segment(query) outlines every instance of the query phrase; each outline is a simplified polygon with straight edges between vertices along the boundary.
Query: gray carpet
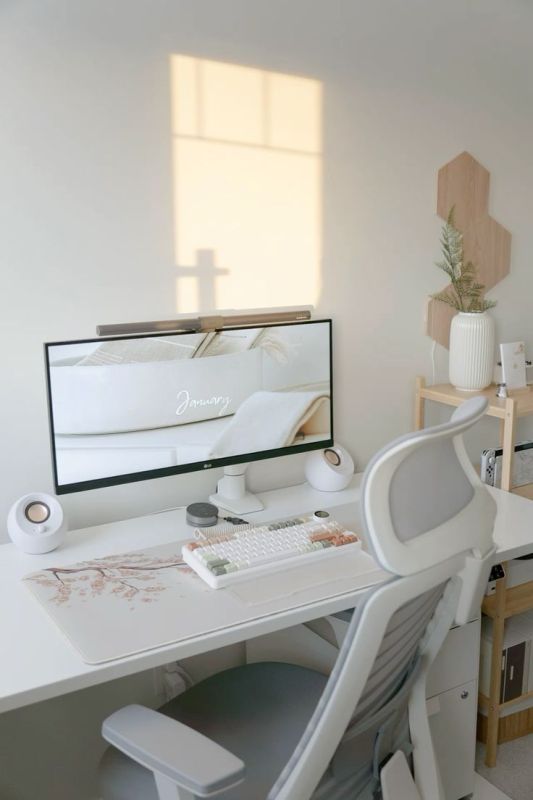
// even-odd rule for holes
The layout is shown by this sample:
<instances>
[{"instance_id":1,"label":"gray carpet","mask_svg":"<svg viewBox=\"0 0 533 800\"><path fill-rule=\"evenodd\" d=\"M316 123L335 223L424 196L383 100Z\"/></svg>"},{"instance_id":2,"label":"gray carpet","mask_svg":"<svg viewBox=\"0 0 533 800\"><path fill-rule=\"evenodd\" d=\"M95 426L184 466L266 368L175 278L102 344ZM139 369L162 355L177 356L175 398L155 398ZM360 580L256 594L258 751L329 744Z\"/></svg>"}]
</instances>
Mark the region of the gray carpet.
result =
<instances>
[{"instance_id":1,"label":"gray carpet","mask_svg":"<svg viewBox=\"0 0 533 800\"><path fill-rule=\"evenodd\" d=\"M487 768L484 764L484 746L478 743L476 757L476 770L489 782L506 794L513 800L533 800L533 734L515 740L498 746L497 766L493 768Z\"/></svg>"}]
</instances>

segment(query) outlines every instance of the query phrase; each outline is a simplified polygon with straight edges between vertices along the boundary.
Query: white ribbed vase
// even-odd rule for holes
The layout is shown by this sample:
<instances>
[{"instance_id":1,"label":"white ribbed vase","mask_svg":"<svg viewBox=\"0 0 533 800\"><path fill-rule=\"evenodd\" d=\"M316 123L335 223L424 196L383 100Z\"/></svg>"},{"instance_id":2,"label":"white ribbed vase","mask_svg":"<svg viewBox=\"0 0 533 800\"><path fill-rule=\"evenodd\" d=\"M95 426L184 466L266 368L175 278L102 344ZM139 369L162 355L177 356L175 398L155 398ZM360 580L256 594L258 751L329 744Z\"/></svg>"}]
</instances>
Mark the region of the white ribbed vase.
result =
<instances>
[{"instance_id":1,"label":"white ribbed vase","mask_svg":"<svg viewBox=\"0 0 533 800\"><path fill-rule=\"evenodd\" d=\"M492 382L494 362L495 330L493 318L486 312L460 312L452 318L450 332L449 371L450 383L456 388L463 391L476 391L484 389Z\"/></svg>"}]
</instances>

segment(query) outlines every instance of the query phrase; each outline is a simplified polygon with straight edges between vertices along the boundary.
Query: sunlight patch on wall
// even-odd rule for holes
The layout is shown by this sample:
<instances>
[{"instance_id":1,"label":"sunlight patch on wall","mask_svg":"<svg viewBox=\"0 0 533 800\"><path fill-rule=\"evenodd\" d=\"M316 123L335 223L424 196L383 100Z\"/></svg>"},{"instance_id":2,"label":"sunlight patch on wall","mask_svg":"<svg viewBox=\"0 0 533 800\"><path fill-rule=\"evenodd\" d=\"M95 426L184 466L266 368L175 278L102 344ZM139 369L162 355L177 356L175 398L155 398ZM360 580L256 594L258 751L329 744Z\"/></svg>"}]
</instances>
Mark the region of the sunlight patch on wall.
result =
<instances>
[{"instance_id":1,"label":"sunlight patch on wall","mask_svg":"<svg viewBox=\"0 0 533 800\"><path fill-rule=\"evenodd\" d=\"M176 270L176 309L181 313L227 308L314 304L320 292L321 226L321 83L314 80L177 55L171 57L173 159L174 163L174 221Z\"/></svg>"}]
</instances>

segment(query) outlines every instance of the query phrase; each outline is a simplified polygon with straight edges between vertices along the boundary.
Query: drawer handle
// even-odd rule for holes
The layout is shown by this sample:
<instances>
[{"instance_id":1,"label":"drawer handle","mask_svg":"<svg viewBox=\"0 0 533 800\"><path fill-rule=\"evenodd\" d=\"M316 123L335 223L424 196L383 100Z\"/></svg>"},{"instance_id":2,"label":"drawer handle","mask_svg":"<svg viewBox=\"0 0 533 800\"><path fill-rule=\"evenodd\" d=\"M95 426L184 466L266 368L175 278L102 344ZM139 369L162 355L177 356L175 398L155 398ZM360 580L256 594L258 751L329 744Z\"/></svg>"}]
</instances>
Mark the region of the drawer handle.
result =
<instances>
[{"instance_id":1,"label":"drawer handle","mask_svg":"<svg viewBox=\"0 0 533 800\"><path fill-rule=\"evenodd\" d=\"M463 690L460 695L461 699L467 699L469 696L469 691L465 690Z\"/></svg>"}]
</instances>

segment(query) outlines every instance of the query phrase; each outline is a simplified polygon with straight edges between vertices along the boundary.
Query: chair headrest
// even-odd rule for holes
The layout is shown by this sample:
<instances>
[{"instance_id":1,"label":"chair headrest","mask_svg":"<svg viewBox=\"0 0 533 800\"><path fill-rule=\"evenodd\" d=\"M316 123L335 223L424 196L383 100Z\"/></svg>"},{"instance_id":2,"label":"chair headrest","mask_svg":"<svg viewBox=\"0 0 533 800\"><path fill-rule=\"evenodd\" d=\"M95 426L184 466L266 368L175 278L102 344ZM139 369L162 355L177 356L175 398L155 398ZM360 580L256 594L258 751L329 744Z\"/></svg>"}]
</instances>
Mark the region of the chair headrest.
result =
<instances>
[{"instance_id":1,"label":"chair headrest","mask_svg":"<svg viewBox=\"0 0 533 800\"><path fill-rule=\"evenodd\" d=\"M400 437L385 447L372 459L365 472L362 489L362 509L368 545L383 568L399 575L413 574L453 556L470 551L484 556L493 546L492 534L496 505L469 461L462 437L485 413L488 403L484 397L473 397L457 408L449 422Z\"/></svg>"}]
</instances>

